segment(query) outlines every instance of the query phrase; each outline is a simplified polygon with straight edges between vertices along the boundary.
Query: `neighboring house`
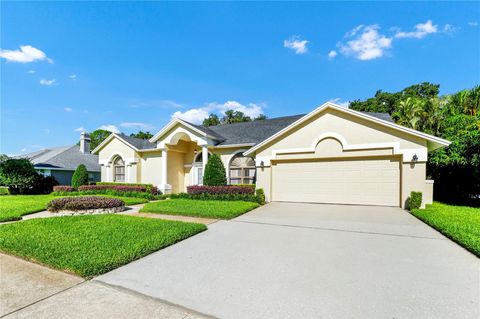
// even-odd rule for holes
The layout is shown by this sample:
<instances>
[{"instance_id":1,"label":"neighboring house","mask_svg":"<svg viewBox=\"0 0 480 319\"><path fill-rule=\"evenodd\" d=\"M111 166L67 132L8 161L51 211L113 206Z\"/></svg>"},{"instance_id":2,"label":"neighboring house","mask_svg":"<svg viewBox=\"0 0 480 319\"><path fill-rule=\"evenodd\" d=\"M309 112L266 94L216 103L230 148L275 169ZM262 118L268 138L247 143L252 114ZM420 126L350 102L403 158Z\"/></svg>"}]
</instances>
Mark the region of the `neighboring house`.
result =
<instances>
[{"instance_id":1,"label":"neighboring house","mask_svg":"<svg viewBox=\"0 0 480 319\"><path fill-rule=\"evenodd\" d=\"M52 176L62 185L70 185L72 176L77 167L81 164L85 165L89 174L89 180L93 182L100 181L101 173L98 155L94 155L90 153L90 139L89 135L85 133L81 133L80 142L80 146L78 145L50 148L27 154L18 157L27 158L33 163L34 167L37 171L45 176Z\"/></svg>"},{"instance_id":2,"label":"neighboring house","mask_svg":"<svg viewBox=\"0 0 480 319\"><path fill-rule=\"evenodd\" d=\"M308 114L269 119L243 123L225 124L209 127L196 125L175 118L148 141L133 138L113 133L92 152L99 155L103 181L141 183L152 183L165 192L184 192L188 185L201 184L205 165L211 152L219 154L227 170L228 183L232 184L256 182L256 188L264 188L267 201L280 201L397 206L404 207L411 191L423 192L423 204L432 202L433 181L426 180L426 165L428 152L450 144L446 140L395 124L388 114L359 112L328 102Z\"/></svg>"}]
</instances>

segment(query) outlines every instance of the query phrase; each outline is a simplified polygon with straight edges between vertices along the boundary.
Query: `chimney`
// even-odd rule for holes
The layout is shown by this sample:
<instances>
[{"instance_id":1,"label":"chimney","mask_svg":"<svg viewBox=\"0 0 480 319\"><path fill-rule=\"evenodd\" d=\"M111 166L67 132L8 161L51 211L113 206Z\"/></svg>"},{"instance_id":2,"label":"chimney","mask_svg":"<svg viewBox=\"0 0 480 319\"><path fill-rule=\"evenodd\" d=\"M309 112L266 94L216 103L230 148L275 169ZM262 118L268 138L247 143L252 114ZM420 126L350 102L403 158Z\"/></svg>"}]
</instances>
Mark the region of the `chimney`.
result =
<instances>
[{"instance_id":1,"label":"chimney","mask_svg":"<svg viewBox=\"0 0 480 319\"><path fill-rule=\"evenodd\" d=\"M82 132L80 138L80 152L85 153L90 153L90 142L91 140L89 134L85 132Z\"/></svg>"}]
</instances>

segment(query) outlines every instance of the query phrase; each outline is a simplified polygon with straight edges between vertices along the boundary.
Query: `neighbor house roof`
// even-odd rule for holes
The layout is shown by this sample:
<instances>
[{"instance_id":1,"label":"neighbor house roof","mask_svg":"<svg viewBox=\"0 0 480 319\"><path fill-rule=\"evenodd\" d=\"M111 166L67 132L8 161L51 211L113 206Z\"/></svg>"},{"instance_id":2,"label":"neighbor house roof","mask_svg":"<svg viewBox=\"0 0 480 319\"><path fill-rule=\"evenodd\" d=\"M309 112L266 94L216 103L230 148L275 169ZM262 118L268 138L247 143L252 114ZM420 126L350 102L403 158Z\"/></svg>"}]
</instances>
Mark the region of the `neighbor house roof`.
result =
<instances>
[{"instance_id":1,"label":"neighbor house roof","mask_svg":"<svg viewBox=\"0 0 480 319\"><path fill-rule=\"evenodd\" d=\"M99 172L101 171L98 159L98 155L94 155L89 153L81 153L78 145L72 145L74 146L69 146L50 148L19 156L16 158L28 158L33 164L35 168L52 169L75 170L80 164L84 164L88 171Z\"/></svg>"}]
</instances>

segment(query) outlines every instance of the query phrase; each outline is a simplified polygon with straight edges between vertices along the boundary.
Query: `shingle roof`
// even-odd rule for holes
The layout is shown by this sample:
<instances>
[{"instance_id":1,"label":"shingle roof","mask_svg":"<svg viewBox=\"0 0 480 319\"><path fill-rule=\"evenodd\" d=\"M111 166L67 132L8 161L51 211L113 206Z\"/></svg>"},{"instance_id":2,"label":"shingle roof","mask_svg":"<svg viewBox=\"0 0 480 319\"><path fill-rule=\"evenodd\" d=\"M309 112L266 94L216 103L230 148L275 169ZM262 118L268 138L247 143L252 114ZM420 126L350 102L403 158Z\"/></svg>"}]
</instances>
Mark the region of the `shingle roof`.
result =
<instances>
[{"instance_id":1,"label":"shingle roof","mask_svg":"<svg viewBox=\"0 0 480 319\"><path fill-rule=\"evenodd\" d=\"M151 149L156 148L156 144L154 143L149 142L149 140L132 137L124 134L118 134L118 136L124 140L138 149Z\"/></svg>"},{"instance_id":2,"label":"shingle roof","mask_svg":"<svg viewBox=\"0 0 480 319\"><path fill-rule=\"evenodd\" d=\"M87 154L80 152L78 144L77 145L69 146L46 149L23 155L17 157L29 158L36 168L55 168L69 170L75 170L80 164L84 164L88 171L98 172L101 170L99 164L98 155L95 155L88 153Z\"/></svg>"},{"instance_id":3,"label":"shingle roof","mask_svg":"<svg viewBox=\"0 0 480 319\"><path fill-rule=\"evenodd\" d=\"M256 144L261 142L303 117L306 114L301 114L297 115L289 116L254 121L228 124L222 124L214 126L206 127L195 125L194 126L203 131L208 133L206 130L213 132L212 136L219 136L218 140L220 141L219 145L248 144L246 143ZM384 120L394 123L392 119L388 113L362 112L368 115Z\"/></svg>"}]
</instances>

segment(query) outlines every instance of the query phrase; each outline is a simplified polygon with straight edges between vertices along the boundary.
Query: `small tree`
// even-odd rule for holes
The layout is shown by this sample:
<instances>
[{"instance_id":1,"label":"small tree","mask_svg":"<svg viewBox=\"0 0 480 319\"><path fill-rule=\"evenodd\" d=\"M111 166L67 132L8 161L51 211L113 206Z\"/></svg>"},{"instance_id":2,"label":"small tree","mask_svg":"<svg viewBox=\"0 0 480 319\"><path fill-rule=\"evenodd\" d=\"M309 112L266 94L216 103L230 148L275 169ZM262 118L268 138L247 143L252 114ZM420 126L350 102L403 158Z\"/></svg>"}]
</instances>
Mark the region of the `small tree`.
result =
<instances>
[{"instance_id":1,"label":"small tree","mask_svg":"<svg viewBox=\"0 0 480 319\"><path fill-rule=\"evenodd\" d=\"M203 179L203 184L207 186L221 186L226 185L226 175L225 168L223 164L219 155L217 154L212 154L209 158L205 168Z\"/></svg>"},{"instance_id":2,"label":"small tree","mask_svg":"<svg viewBox=\"0 0 480 319\"><path fill-rule=\"evenodd\" d=\"M87 185L88 183L88 173L86 167L82 164L77 167L77 168L73 174L71 183L72 187L77 188L82 185Z\"/></svg>"},{"instance_id":3,"label":"small tree","mask_svg":"<svg viewBox=\"0 0 480 319\"><path fill-rule=\"evenodd\" d=\"M17 159L9 158L3 155L0 161L0 185L7 186L12 194L28 192L35 184L39 176L31 162L25 158Z\"/></svg>"}]
</instances>

